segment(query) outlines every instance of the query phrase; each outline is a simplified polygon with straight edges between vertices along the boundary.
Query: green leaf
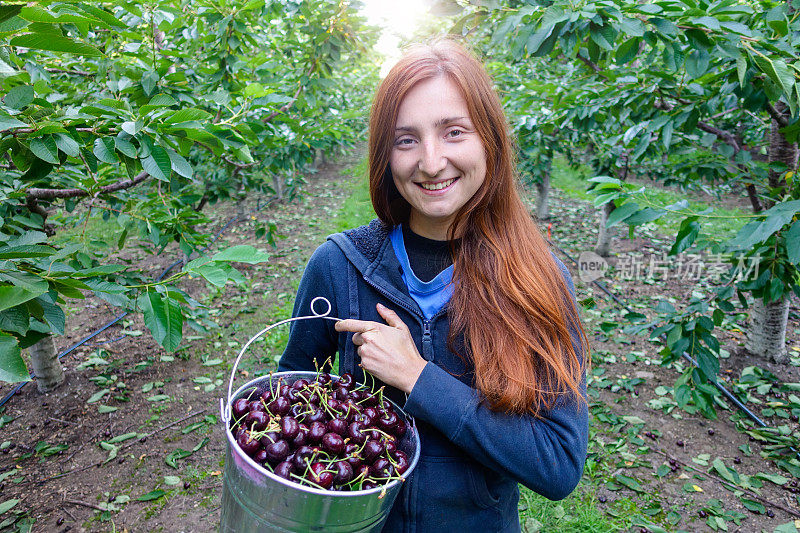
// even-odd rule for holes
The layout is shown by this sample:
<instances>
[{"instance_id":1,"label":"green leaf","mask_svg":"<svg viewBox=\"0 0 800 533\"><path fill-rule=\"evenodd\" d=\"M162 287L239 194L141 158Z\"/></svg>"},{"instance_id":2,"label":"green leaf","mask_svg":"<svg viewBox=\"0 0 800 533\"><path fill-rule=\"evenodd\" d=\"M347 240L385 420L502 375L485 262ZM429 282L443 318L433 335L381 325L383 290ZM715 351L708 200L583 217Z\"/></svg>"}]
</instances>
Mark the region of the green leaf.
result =
<instances>
[{"instance_id":1,"label":"green leaf","mask_svg":"<svg viewBox=\"0 0 800 533\"><path fill-rule=\"evenodd\" d=\"M204 265L201 265L191 270L201 276L210 283L218 287L223 287L228 280L228 276L226 272L218 266L214 264L208 264Z\"/></svg>"},{"instance_id":2,"label":"green leaf","mask_svg":"<svg viewBox=\"0 0 800 533\"><path fill-rule=\"evenodd\" d=\"M11 117L7 115L0 115L0 132L5 131L9 129L28 126L26 123Z\"/></svg>"},{"instance_id":3,"label":"green leaf","mask_svg":"<svg viewBox=\"0 0 800 533\"><path fill-rule=\"evenodd\" d=\"M635 37L624 42L618 47L615 53L615 62L619 65L623 65L635 58L639 51L641 39L637 37Z\"/></svg>"},{"instance_id":4,"label":"green leaf","mask_svg":"<svg viewBox=\"0 0 800 533\"><path fill-rule=\"evenodd\" d=\"M632 201L619 206L615 207L609 216L606 223L606 227L611 227L623 221L634 213L640 209L638 203Z\"/></svg>"},{"instance_id":5,"label":"green leaf","mask_svg":"<svg viewBox=\"0 0 800 533\"><path fill-rule=\"evenodd\" d=\"M186 159L172 149L167 149L167 153L171 163L171 167L177 174L186 178L191 179L193 174L193 169Z\"/></svg>"},{"instance_id":6,"label":"green leaf","mask_svg":"<svg viewBox=\"0 0 800 533\"><path fill-rule=\"evenodd\" d=\"M118 408L105 405L99 405L98 408L98 413L100 414L104 414L114 412L118 410Z\"/></svg>"},{"instance_id":7,"label":"green leaf","mask_svg":"<svg viewBox=\"0 0 800 533\"><path fill-rule=\"evenodd\" d=\"M18 499L10 499L12 500L7 500L1 503L0 504L0 515L10 510L18 504L20 500Z\"/></svg>"},{"instance_id":8,"label":"green leaf","mask_svg":"<svg viewBox=\"0 0 800 533\"><path fill-rule=\"evenodd\" d=\"M19 14L23 6L22 4L12 4L10 5L0 5L0 23L1 23Z\"/></svg>"},{"instance_id":9,"label":"green leaf","mask_svg":"<svg viewBox=\"0 0 800 533\"><path fill-rule=\"evenodd\" d=\"M797 266L800 266L800 220L794 222L788 231L784 235L785 239L788 259L791 263Z\"/></svg>"},{"instance_id":10,"label":"green leaf","mask_svg":"<svg viewBox=\"0 0 800 533\"><path fill-rule=\"evenodd\" d=\"M737 72L740 85L743 87L745 82L745 77L747 69L747 60L744 54L737 56Z\"/></svg>"},{"instance_id":11,"label":"green leaf","mask_svg":"<svg viewBox=\"0 0 800 533\"><path fill-rule=\"evenodd\" d=\"M170 115L163 120L163 124L173 124L194 121L203 121L208 120L211 116L211 114L205 111L195 108L185 108L187 109L182 109Z\"/></svg>"},{"instance_id":12,"label":"green leaf","mask_svg":"<svg viewBox=\"0 0 800 533\"><path fill-rule=\"evenodd\" d=\"M119 159L115 151L115 141L110 137L100 137L95 140L93 152L97 159L108 164L115 164L119 162Z\"/></svg>"},{"instance_id":13,"label":"green leaf","mask_svg":"<svg viewBox=\"0 0 800 533\"><path fill-rule=\"evenodd\" d=\"M40 159L53 164L59 164L58 153L58 149L55 141L52 135L47 135L43 137L32 139L29 146L30 150Z\"/></svg>"},{"instance_id":14,"label":"green leaf","mask_svg":"<svg viewBox=\"0 0 800 533\"><path fill-rule=\"evenodd\" d=\"M105 55L95 47L91 45L74 41L68 38L50 33L28 33L12 38L10 42L12 46L57 52L61 52L90 57L102 57Z\"/></svg>"},{"instance_id":15,"label":"green leaf","mask_svg":"<svg viewBox=\"0 0 800 533\"><path fill-rule=\"evenodd\" d=\"M156 500L162 497L166 494L166 491L159 489L157 489L136 498L139 501L151 501Z\"/></svg>"},{"instance_id":16,"label":"green leaf","mask_svg":"<svg viewBox=\"0 0 800 533\"><path fill-rule=\"evenodd\" d=\"M644 492L642 487L638 480L637 480L632 477L621 474L617 474L614 478L619 483L628 488L637 492Z\"/></svg>"},{"instance_id":17,"label":"green leaf","mask_svg":"<svg viewBox=\"0 0 800 533\"><path fill-rule=\"evenodd\" d=\"M31 104L34 98L34 88L30 85L17 85L9 90L3 99L4 104L11 109L21 110Z\"/></svg>"},{"instance_id":18,"label":"green leaf","mask_svg":"<svg viewBox=\"0 0 800 533\"><path fill-rule=\"evenodd\" d=\"M27 367L21 356L21 350L16 338L4 332L0 332L0 381L12 383L31 380Z\"/></svg>"},{"instance_id":19,"label":"green leaf","mask_svg":"<svg viewBox=\"0 0 800 533\"><path fill-rule=\"evenodd\" d=\"M155 144L151 146L149 156L141 160L143 169L149 174L159 180L169 182L171 173L171 160L165 149Z\"/></svg>"},{"instance_id":20,"label":"green leaf","mask_svg":"<svg viewBox=\"0 0 800 533\"><path fill-rule=\"evenodd\" d=\"M160 78L159 74L155 71L151 70L142 74L141 81L142 88L145 94L149 97L153 92Z\"/></svg>"},{"instance_id":21,"label":"green leaf","mask_svg":"<svg viewBox=\"0 0 800 533\"><path fill-rule=\"evenodd\" d=\"M666 211L662 209L655 209L648 207L646 207L625 220L625 223L631 226L635 226L644 224L655 220L664 215Z\"/></svg>"},{"instance_id":22,"label":"green leaf","mask_svg":"<svg viewBox=\"0 0 800 533\"><path fill-rule=\"evenodd\" d=\"M0 311L10 308L33 299L49 291L48 283L41 279L39 282L30 284L25 287L13 285L6 285L0 286Z\"/></svg>"},{"instance_id":23,"label":"green leaf","mask_svg":"<svg viewBox=\"0 0 800 533\"><path fill-rule=\"evenodd\" d=\"M267 261L270 257L268 253L260 251L249 245L237 245L217 253L212 257L212 261L229 261L253 264L259 263Z\"/></svg>"},{"instance_id":24,"label":"green leaf","mask_svg":"<svg viewBox=\"0 0 800 533\"><path fill-rule=\"evenodd\" d=\"M133 143L126 139L121 137L125 133L119 133L114 139L115 148L123 154L131 158L137 158L137 152L136 148Z\"/></svg>"},{"instance_id":25,"label":"green leaf","mask_svg":"<svg viewBox=\"0 0 800 533\"><path fill-rule=\"evenodd\" d=\"M154 292L149 292L139 298L139 304L143 312L145 324L151 332L155 340L169 352L174 351L180 343L182 335L183 318L179 303L168 297L164 297Z\"/></svg>"},{"instance_id":26,"label":"green leaf","mask_svg":"<svg viewBox=\"0 0 800 533\"><path fill-rule=\"evenodd\" d=\"M64 133L55 133L54 137L56 145L60 151L71 157L79 158L80 148L77 142L70 136Z\"/></svg>"},{"instance_id":27,"label":"green leaf","mask_svg":"<svg viewBox=\"0 0 800 533\"><path fill-rule=\"evenodd\" d=\"M106 388L104 388L97 392L92 395L87 401L87 403L95 403L101 400L104 396L110 392L110 389Z\"/></svg>"},{"instance_id":28,"label":"green leaf","mask_svg":"<svg viewBox=\"0 0 800 533\"><path fill-rule=\"evenodd\" d=\"M757 54L751 56L754 62L759 68L763 72L774 82L778 85L790 102L793 102L794 75L785 62L779 59L773 59Z\"/></svg>"},{"instance_id":29,"label":"green leaf","mask_svg":"<svg viewBox=\"0 0 800 533\"><path fill-rule=\"evenodd\" d=\"M675 242L669 251L669 255L676 255L682 252L692 245L699 233L701 226L696 220L696 217L690 217L683 220L677 235Z\"/></svg>"},{"instance_id":30,"label":"green leaf","mask_svg":"<svg viewBox=\"0 0 800 533\"><path fill-rule=\"evenodd\" d=\"M554 25L548 25L550 26L544 27L532 34L527 43L527 50L531 55L535 55L542 46L542 45L551 35L554 29Z\"/></svg>"}]
</instances>

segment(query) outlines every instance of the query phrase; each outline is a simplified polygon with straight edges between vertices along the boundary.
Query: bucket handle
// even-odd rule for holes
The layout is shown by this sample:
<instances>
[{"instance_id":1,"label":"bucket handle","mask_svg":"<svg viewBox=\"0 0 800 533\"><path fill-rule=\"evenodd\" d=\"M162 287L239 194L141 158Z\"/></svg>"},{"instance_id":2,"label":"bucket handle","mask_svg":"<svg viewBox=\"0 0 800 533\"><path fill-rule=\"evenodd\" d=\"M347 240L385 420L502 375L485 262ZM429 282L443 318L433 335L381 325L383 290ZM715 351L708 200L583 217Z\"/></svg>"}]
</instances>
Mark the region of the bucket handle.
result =
<instances>
[{"instance_id":1,"label":"bucket handle","mask_svg":"<svg viewBox=\"0 0 800 533\"><path fill-rule=\"evenodd\" d=\"M221 398L220 403L222 417L226 424L230 421L230 410L225 407L230 405L233 385L237 368L242 357L249 346L267 332L276 327L291 322L301 320L319 318L336 321L343 320L339 318L328 316L332 309L330 301L326 297L318 296L311 301L310 306L312 315L289 318L278 322L268 326L255 335L243 346L234 363L229 380L227 395L227 403ZM327 305L327 309L323 312L319 312L315 309L315 305L318 301L322 301Z\"/></svg>"}]
</instances>

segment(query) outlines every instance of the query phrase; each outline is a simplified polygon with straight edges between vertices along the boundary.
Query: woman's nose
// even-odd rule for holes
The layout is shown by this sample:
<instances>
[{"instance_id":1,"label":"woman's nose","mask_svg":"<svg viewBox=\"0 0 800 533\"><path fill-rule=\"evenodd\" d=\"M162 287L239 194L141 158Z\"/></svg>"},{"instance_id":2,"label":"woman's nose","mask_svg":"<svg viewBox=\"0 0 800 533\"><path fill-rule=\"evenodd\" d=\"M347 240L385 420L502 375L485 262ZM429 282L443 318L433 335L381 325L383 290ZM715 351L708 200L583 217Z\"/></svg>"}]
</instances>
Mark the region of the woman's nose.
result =
<instances>
[{"instance_id":1,"label":"woman's nose","mask_svg":"<svg viewBox=\"0 0 800 533\"><path fill-rule=\"evenodd\" d=\"M447 162L443 149L436 141L423 142L422 151L418 167L421 172L430 177L434 177L446 168Z\"/></svg>"}]
</instances>

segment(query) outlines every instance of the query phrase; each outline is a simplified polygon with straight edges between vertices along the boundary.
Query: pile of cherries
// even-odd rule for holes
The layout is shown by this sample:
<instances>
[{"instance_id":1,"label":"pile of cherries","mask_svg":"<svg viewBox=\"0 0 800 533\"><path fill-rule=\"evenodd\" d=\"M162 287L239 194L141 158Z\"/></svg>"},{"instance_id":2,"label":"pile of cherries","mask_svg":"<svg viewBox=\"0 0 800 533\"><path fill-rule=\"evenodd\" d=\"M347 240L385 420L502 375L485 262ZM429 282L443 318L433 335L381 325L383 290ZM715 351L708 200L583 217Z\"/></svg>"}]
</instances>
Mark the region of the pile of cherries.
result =
<instances>
[{"instance_id":1,"label":"pile of cherries","mask_svg":"<svg viewBox=\"0 0 800 533\"><path fill-rule=\"evenodd\" d=\"M232 403L231 432L242 451L258 463L282 478L316 488L340 491L366 490L378 487L400 477L409 468L409 457L397 446L409 427L404 416L396 412L391 403L383 398L383 390L371 391L356 383L348 372L338 378L322 371L313 379L300 378L288 384L282 376L265 390L255 388Z\"/></svg>"}]
</instances>

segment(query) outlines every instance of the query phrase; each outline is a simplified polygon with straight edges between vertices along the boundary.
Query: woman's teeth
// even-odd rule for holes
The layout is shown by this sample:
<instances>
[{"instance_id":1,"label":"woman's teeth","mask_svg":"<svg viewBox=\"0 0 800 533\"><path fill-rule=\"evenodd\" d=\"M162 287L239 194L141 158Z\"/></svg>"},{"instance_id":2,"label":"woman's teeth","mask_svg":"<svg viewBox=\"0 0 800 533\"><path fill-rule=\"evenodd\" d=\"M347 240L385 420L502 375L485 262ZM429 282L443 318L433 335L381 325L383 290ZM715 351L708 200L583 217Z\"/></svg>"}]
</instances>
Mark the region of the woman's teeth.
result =
<instances>
[{"instance_id":1,"label":"woman's teeth","mask_svg":"<svg viewBox=\"0 0 800 533\"><path fill-rule=\"evenodd\" d=\"M432 184L430 183L420 183L421 187L427 190L439 190L444 188L448 186L454 182L456 178L454 178L441 182Z\"/></svg>"}]
</instances>

